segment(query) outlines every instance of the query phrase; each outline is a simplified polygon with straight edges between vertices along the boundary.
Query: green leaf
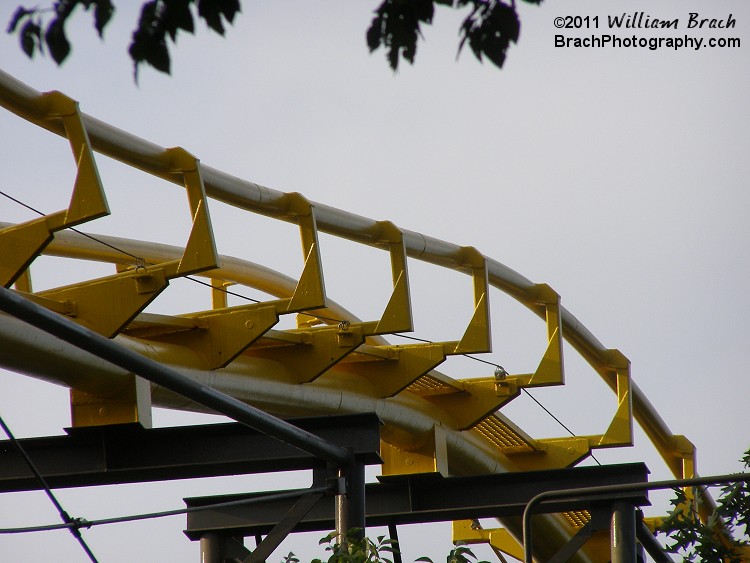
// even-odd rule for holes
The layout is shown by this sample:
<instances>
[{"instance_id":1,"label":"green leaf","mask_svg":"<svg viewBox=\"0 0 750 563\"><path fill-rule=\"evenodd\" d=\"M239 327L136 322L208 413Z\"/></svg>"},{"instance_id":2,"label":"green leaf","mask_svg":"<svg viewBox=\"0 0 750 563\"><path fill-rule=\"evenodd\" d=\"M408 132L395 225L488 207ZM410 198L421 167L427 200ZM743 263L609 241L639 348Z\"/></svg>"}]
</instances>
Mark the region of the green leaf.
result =
<instances>
[{"instance_id":1,"label":"green leaf","mask_svg":"<svg viewBox=\"0 0 750 563\"><path fill-rule=\"evenodd\" d=\"M336 532L330 532L329 534L319 540L319 545L325 544L323 543L330 543L335 536L336 536Z\"/></svg>"}]
</instances>

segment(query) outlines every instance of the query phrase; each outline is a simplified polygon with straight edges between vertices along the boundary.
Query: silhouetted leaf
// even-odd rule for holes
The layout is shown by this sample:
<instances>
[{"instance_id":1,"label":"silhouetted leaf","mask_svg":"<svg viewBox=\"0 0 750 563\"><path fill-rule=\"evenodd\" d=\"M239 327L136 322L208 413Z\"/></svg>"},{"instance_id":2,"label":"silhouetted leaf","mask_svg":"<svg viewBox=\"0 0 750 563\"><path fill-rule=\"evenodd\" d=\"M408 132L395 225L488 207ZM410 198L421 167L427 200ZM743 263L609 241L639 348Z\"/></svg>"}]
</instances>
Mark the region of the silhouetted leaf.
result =
<instances>
[{"instance_id":1,"label":"silhouetted leaf","mask_svg":"<svg viewBox=\"0 0 750 563\"><path fill-rule=\"evenodd\" d=\"M23 18L34 13L34 10L28 10L20 6L19 6L14 13L8 25L7 29L7 33L11 34L15 32L18 25Z\"/></svg>"},{"instance_id":2,"label":"silhouetted leaf","mask_svg":"<svg viewBox=\"0 0 750 563\"><path fill-rule=\"evenodd\" d=\"M496 0L485 3L477 3L474 10L464 21L461 27L463 35L459 45L459 53L467 41L472 51L478 60L482 61L484 56L501 69L506 57L507 50L511 42L516 42L520 33L520 24L515 8Z\"/></svg>"},{"instance_id":3,"label":"silhouetted leaf","mask_svg":"<svg viewBox=\"0 0 750 563\"><path fill-rule=\"evenodd\" d=\"M54 61L59 65L64 61L70 52L71 48L70 44L65 34L64 23L64 19L56 18L49 25L45 34L45 41L48 49Z\"/></svg>"},{"instance_id":4,"label":"silhouetted leaf","mask_svg":"<svg viewBox=\"0 0 750 563\"><path fill-rule=\"evenodd\" d=\"M370 52L372 52L380 46L382 34L381 29L380 19L377 15L373 20L371 24L366 33L366 38L368 47Z\"/></svg>"},{"instance_id":5,"label":"silhouetted leaf","mask_svg":"<svg viewBox=\"0 0 750 563\"><path fill-rule=\"evenodd\" d=\"M95 27L100 38L103 38L104 29L109 22L114 12L114 7L110 0L95 0L95 12L94 10Z\"/></svg>"},{"instance_id":6,"label":"silhouetted leaf","mask_svg":"<svg viewBox=\"0 0 750 563\"><path fill-rule=\"evenodd\" d=\"M41 45L41 29L34 21L28 21L22 28L20 34L20 41L22 49L29 58L33 58L35 48Z\"/></svg>"},{"instance_id":7,"label":"silhouetted leaf","mask_svg":"<svg viewBox=\"0 0 750 563\"><path fill-rule=\"evenodd\" d=\"M230 24L234 21L235 14L240 10L239 0L198 0L198 15L204 19L211 29L223 36L225 32L225 29L222 21L222 17L226 19Z\"/></svg>"},{"instance_id":8,"label":"silhouetted leaf","mask_svg":"<svg viewBox=\"0 0 750 563\"><path fill-rule=\"evenodd\" d=\"M422 23L431 24L435 16L435 4L456 10L471 7L471 13L462 24L460 31L459 54L467 43L481 62L484 56L500 68L504 63L509 45L518 40L520 28L514 0L382 0L366 33L367 45L371 53L383 45L389 66L396 72L401 58L413 64L415 60ZM226 31L226 23L232 24L241 7L240 0L140 0L142 4L141 15L128 52L134 62L136 82L139 65L144 62L163 72L170 72L169 38L175 43L179 29L195 33L195 16L191 5L196 4L198 17L202 18L211 29L223 36ZM58 65L69 56L71 49L64 27L67 19L80 4L87 9L94 8L94 26L101 38L114 13L113 0L47 0L48 7L27 9L20 6L15 10L8 24L8 33L18 33L22 50L30 57L46 44ZM43 38L40 29L48 12L54 12L53 20ZM531 4L540 4L543 0L523 0Z\"/></svg>"},{"instance_id":9,"label":"silhouetted leaf","mask_svg":"<svg viewBox=\"0 0 750 563\"><path fill-rule=\"evenodd\" d=\"M149 64L158 70L167 74L170 74L171 68L171 62L168 48L165 41L161 40L162 41L155 41L152 46L147 55L146 60Z\"/></svg>"},{"instance_id":10,"label":"silhouetted leaf","mask_svg":"<svg viewBox=\"0 0 750 563\"><path fill-rule=\"evenodd\" d=\"M54 4L55 19L59 20L63 26L70 14L71 15L78 4L83 4L86 9L90 8L90 3L97 0L57 0Z\"/></svg>"},{"instance_id":11,"label":"silhouetted leaf","mask_svg":"<svg viewBox=\"0 0 750 563\"><path fill-rule=\"evenodd\" d=\"M399 58L403 56L408 62L413 63L416 53L418 36L420 36L420 22L430 24L434 15L434 0L413 0L408 2L401 0L384 0L380 6L375 10L376 15L367 32L367 43L371 52L383 45L387 50L387 57L390 67L395 71L398 67Z\"/></svg>"},{"instance_id":12,"label":"silhouetted leaf","mask_svg":"<svg viewBox=\"0 0 750 563\"><path fill-rule=\"evenodd\" d=\"M171 63L168 49L165 38L165 28L160 18L161 14L160 5L155 1L150 1L143 5L137 29L133 34L129 52L131 58L134 62L134 76L137 83L139 65L144 61L159 71L169 74Z\"/></svg>"},{"instance_id":13,"label":"silhouetted leaf","mask_svg":"<svg viewBox=\"0 0 750 563\"><path fill-rule=\"evenodd\" d=\"M163 4L164 8L162 18L164 26L172 41L176 41L177 31L181 29L194 34L194 21L190 6L193 0L164 0Z\"/></svg>"},{"instance_id":14,"label":"silhouetted leaf","mask_svg":"<svg viewBox=\"0 0 750 563\"><path fill-rule=\"evenodd\" d=\"M239 0L218 0L222 8L222 12L229 23L233 25L236 14L241 11L241 6Z\"/></svg>"}]
</instances>

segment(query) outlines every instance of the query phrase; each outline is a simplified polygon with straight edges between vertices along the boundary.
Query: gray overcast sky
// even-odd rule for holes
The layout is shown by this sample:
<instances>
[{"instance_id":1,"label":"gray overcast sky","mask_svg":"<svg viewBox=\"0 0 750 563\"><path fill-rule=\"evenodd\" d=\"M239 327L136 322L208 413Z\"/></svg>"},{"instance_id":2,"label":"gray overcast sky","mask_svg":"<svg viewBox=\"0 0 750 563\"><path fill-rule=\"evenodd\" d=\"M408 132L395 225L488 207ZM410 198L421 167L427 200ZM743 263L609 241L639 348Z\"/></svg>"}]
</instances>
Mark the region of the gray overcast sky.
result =
<instances>
[{"instance_id":1,"label":"gray overcast sky","mask_svg":"<svg viewBox=\"0 0 750 563\"><path fill-rule=\"evenodd\" d=\"M425 28L415 64L391 73L381 50L369 55L363 36L378 2L297 2L244 1L244 11L222 40L199 23L197 37L182 34L172 51L173 77L143 68L136 88L126 50L137 15L136 3L121 3L102 44L84 12L70 22L70 35L76 38L71 59L58 69L48 58L29 62L10 35L0 35L0 68L40 91L59 90L80 101L82 111L163 146L183 146L215 168L281 191L299 191L309 199L477 249L537 282L549 283L562 297L562 303L607 346L620 349L631 361L633 377L675 433L686 435L697 445L701 475L739 471L738 457L750 445L744 326L750 310L744 293L750 284L750 199L745 181L749 174L750 118L745 106L749 90L750 6L743 0L697 1L546 1L539 7L519 3L523 31L503 70L476 61L468 50L455 60L461 14L438 8L433 26ZM65 142L4 111L0 113L0 189L48 212L65 207L74 173ZM86 226L86 230L183 245L188 222L180 192L102 157L98 160L114 216ZM678 31L619 30L621 37L739 37L740 49L555 48L555 16L598 16L604 34L607 17L636 12L680 21ZM265 487L269 481L246 479L216 483L181 483L59 493L70 513L91 518L179 506L182 496ZM296 276L300 264L296 230L217 207L212 209L220 252L256 261ZM462 276L411 262L417 336L433 339L458 338L468 317L470 286ZM360 265L363 249L323 237L327 293L363 318L377 318L387 298L387 262ZM103 562L151 560L175 561L197 559L199 549L180 534L184 519L165 523L91 531L86 534ZM0 412L19 436L57 434L69 423L66 391L2 371L0 375ZM614 411L614 399L596 375L568 351L566 387L539 390L534 394L578 434L602 433ZM513 372L532 371L543 348L543 324L499 292L492 293L495 350L489 358ZM0 551L6 560L36 560L55 552L59 561L82 561L79 546L62 532L28 537L0 537ZM0 526L54 522L56 516L41 495L0 496ZM536 438L566 434L531 402L522 397L503 410ZM640 432L636 448L594 453L601 462L647 461L655 479L670 476ZM441 544L419 531L406 531L407 557L440 556ZM707 18L735 18L733 30L685 30L691 11ZM38 287L56 286L77 274L57 263L39 267ZM441 370L455 378L489 375L480 363L450 362ZM154 310L184 311L185 295L175 291L156 302ZM0 222L29 218L15 204L0 198ZM17 2L7 1L0 6L0 21L7 21ZM159 413L164 424L196 419ZM293 547L308 558L312 547ZM386 287L370 287L380 275ZM664 513L665 502L651 512Z\"/></svg>"}]
</instances>

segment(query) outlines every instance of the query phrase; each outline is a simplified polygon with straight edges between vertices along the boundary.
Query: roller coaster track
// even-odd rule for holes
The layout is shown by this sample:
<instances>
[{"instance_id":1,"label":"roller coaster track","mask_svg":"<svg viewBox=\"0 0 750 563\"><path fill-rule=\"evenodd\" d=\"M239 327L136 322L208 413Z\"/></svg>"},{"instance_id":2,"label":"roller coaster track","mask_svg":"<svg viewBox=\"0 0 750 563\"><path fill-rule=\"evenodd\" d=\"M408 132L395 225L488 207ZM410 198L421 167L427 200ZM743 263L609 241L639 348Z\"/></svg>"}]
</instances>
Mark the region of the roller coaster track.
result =
<instances>
[{"instance_id":1,"label":"roller coaster track","mask_svg":"<svg viewBox=\"0 0 750 563\"><path fill-rule=\"evenodd\" d=\"M183 149L157 146L80 112L77 103L58 92L40 93L0 71L0 105L26 120L69 139L78 170L69 209L18 224L0 223L0 277L3 285L136 351L241 400L281 417L375 411L384 423L381 450L384 474L431 472L466 474L566 467L578 463L594 449L632 445L632 420L637 420L676 478L694 477L694 447L685 437L674 435L630 375L630 361L617 350L607 348L561 303L558 294L545 284L537 284L473 248L464 247L308 200L299 194L279 192L211 168ZM198 411L203 408L157 386L146 388L137 379L7 315L0 315L0 366L70 388L74 426L136 421L149 425L151 405ZM85 235L70 228L108 214L106 196L96 168L95 151L184 188L193 222L186 248L101 235ZM566 340L617 395L617 408L609 427L601 434L540 440L532 438L504 415L501 408L527 388L564 384L562 341ZM540 317L547 325L547 349L533 374L508 374L498 366L493 377L457 380L435 370L448 356L490 352L490 287L498 288ZM412 330L407 257L472 275L475 309L461 340L392 345L383 336ZM389 252L393 283L392 295L381 319L363 322L325 296L318 240L319 231ZM305 266L298 281L257 264L217 253L208 209L212 198L256 214L299 225ZM41 254L115 264L114 275L34 293L28 267ZM143 311L176 277L203 276L212 293L213 309L158 316ZM536 553L543 561L576 532L585 514L540 516L544 532ZM226 287L247 286L277 297L265 302L228 307ZM512 532L500 547L516 554L520 523L513 520L502 523ZM296 329L274 329L282 314L297 313ZM608 560L595 546L578 554L578 561Z\"/></svg>"}]
</instances>

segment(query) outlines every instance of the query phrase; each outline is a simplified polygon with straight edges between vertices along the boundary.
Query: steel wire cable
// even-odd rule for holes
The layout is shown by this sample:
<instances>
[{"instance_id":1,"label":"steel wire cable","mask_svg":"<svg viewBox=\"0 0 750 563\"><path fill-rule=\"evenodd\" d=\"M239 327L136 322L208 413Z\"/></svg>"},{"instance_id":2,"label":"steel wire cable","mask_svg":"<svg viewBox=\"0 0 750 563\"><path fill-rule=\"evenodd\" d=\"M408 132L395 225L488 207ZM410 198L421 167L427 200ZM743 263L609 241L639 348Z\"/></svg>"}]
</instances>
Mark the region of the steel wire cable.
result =
<instances>
[{"instance_id":1,"label":"steel wire cable","mask_svg":"<svg viewBox=\"0 0 750 563\"><path fill-rule=\"evenodd\" d=\"M573 437L578 437L575 433L526 389L522 387L522 391L529 397L543 410L565 430ZM73 228L69 229L73 231L110 248L133 258L138 262L142 264L146 263L143 259L93 236L82 232ZM197 279L191 276L183 276L194 282L225 293L225 294L235 296L256 303L261 302L252 298L230 291L225 288L216 287L206 282ZM45 215L43 213L0 190L0 194L30 210L41 215ZM485 363L503 371L505 371L503 367L496 363L478 358L469 354L460 354L463 356L478 362ZM420 342L433 344L433 341L412 336L401 333L396 333L393 335ZM320 315L309 315L318 319L342 323L349 323L349 321L327 317ZM590 452L591 457L598 465L602 465L597 458Z\"/></svg>"},{"instance_id":2,"label":"steel wire cable","mask_svg":"<svg viewBox=\"0 0 750 563\"><path fill-rule=\"evenodd\" d=\"M143 267L154 264L144 259L116 246L89 234L72 227L66 227L66 230L70 230L86 238L111 249L124 255L134 259L136 267ZM206 286L224 293L256 303L260 303L260 301L238 293L230 291L225 288L217 287L193 277L189 275L183 277L193 282ZM41 216L46 216L44 213L5 192L0 190L1 195Z\"/></svg>"},{"instance_id":3,"label":"steel wire cable","mask_svg":"<svg viewBox=\"0 0 750 563\"><path fill-rule=\"evenodd\" d=\"M573 437L578 437L575 433L556 416L526 389L522 387L522 391L529 397L552 418ZM502 372L507 373L505 369L499 364L473 356L469 354L460 354L469 359L489 365L493 366L497 369L502 370ZM417 341L428 343L433 343L432 341L406 335L401 333L397 333L396 336ZM597 458L591 453L589 453L590 456L597 464L601 466L601 464Z\"/></svg>"},{"instance_id":4,"label":"steel wire cable","mask_svg":"<svg viewBox=\"0 0 750 563\"><path fill-rule=\"evenodd\" d=\"M168 517L209 510L255 504L289 498L296 498L303 494L315 494L331 492L329 487L315 487L303 490L293 490L245 499L215 503L210 504L156 512L89 520L78 518L62 524L56 524L10 528L0 528L0 535L4 535L50 531L69 528L69 529L90 528L96 526L115 524Z\"/></svg>"},{"instance_id":5,"label":"steel wire cable","mask_svg":"<svg viewBox=\"0 0 750 563\"><path fill-rule=\"evenodd\" d=\"M57 526L68 528L89 558L94 563L98 563L97 559L81 534L76 519L71 518L51 490L46 481L37 468L23 447L0 415L0 425L5 433L24 460L40 484L46 495L55 507L65 524Z\"/></svg>"}]
</instances>

